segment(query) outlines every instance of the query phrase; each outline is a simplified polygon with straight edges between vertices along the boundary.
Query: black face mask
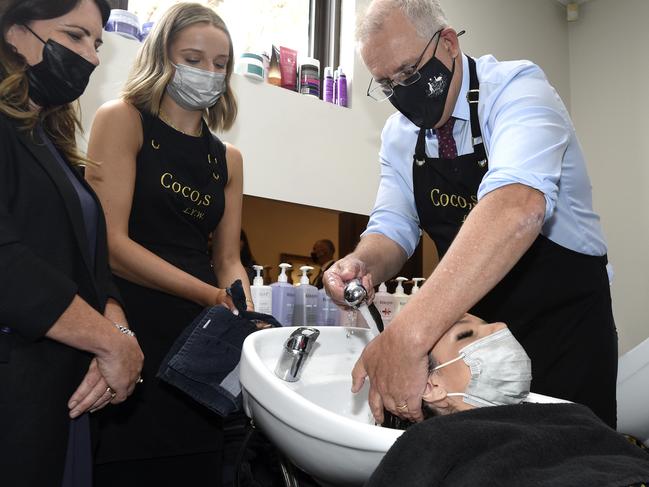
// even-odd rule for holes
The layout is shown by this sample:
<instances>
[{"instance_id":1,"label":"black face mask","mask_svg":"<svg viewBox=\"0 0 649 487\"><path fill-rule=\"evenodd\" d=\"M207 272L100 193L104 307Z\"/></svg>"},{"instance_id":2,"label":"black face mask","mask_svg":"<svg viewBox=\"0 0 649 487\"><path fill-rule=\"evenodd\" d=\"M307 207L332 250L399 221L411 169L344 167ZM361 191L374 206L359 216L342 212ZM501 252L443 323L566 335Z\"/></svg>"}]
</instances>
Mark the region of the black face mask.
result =
<instances>
[{"instance_id":1,"label":"black face mask","mask_svg":"<svg viewBox=\"0 0 649 487\"><path fill-rule=\"evenodd\" d=\"M453 59L452 71L448 69L435 55L439 41L437 42L432 58L419 70L420 77L414 84L407 86L396 85L393 89L393 94L389 99L393 106L417 126L424 129L432 129L442 117L455 67L455 59Z\"/></svg>"},{"instance_id":2,"label":"black face mask","mask_svg":"<svg viewBox=\"0 0 649 487\"><path fill-rule=\"evenodd\" d=\"M26 26L44 45L42 62L28 67L26 71L29 84L29 95L32 101L42 107L60 106L71 102L79 98L85 90L88 84L90 75L95 70L95 65L73 51L51 39L46 42Z\"/></svg>"}]
</instances>

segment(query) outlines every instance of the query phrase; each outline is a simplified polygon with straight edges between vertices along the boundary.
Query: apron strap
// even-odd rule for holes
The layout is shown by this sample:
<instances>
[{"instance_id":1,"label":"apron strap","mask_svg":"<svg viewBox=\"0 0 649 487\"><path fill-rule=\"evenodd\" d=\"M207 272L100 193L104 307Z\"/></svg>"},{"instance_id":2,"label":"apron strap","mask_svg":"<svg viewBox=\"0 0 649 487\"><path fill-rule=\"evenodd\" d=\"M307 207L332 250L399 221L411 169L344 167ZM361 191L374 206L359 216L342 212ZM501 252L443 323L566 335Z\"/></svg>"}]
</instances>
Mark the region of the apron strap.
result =
<instances>
[{"instance_id":1,"label":"apron strap","mask_svg":"<svg viewBox=\"0 0 649 487\"><path fill-rule=\"evenodd\" d=\"M471 57L467 56L469 67L470 85L466 97L469 104L470 112L470 118L473 143L474 146L482 142L482 135L478 117L479 89L479 83L477 73L475 60Z\"/></svg>"},{"instance_id":2,"label":"apron strap","mask_svg":"<svg viewBox=\"0 0 649 487\"><path fill-rule=\"evenodd\" d=\"M415 148L415 153L414 155L415 163L420 166L426 162L427 155L426 154L425 137L427 129L420 128L418 134L417 140Z\"/></svg>"}]
</instances>

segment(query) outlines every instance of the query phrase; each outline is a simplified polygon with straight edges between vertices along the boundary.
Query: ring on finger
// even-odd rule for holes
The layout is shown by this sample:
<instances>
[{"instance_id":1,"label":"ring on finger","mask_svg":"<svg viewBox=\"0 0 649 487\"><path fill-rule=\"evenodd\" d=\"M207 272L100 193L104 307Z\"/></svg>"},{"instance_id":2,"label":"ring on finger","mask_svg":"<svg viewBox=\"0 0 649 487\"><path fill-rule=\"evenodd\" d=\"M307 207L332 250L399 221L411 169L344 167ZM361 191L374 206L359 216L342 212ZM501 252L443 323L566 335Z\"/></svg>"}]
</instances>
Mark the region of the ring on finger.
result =
<instances>
[{"instance_id":1,"label":"ring on finger","mask_svg":"<svg viewBox=\"0 0 649 487\"><path fill-rule=\"evenodd\" d=\"M396 406L396 409L400 411L406 411L408 410L408 406L406 402L405 404L399 405Z\"/></svg>"},{"instance_id":2,"label":"ring on finger","mask_svg":"<svg viewBox=\"0 0 649 487\"><path fill-rule=\"evenodd\" d=\"M109 385L105 391L111 395L111 400L115 398L116 394L116 393Z\"/></svg>"}]
</instances>

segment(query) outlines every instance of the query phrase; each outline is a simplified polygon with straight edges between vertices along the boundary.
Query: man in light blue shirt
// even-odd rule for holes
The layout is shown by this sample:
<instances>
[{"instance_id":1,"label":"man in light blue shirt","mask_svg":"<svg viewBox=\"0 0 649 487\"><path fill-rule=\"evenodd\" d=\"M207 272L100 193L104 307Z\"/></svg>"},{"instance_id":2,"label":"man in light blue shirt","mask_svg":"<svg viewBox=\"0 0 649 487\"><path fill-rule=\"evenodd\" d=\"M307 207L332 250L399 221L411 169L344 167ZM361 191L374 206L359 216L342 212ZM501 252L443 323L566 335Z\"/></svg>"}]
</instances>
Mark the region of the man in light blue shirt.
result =
<instances>
[{"instance_id":1,"label":"man in light blue shirt","mask_svg":"<svg viewBox=\"0 0 649 487\"><path fill-rule=\"evenodd\" d=\"M388 99L399 111L388 119L382 134L380 187L368 227L355 251L335 264L324 277L331 297L340 301L344 282L360 277L368 288L395 275L416 247L422 229L434 240L442 260L420 291L392 321L390 327L367 347L354 370L354 390L358 390L367 376L370 380L370 405L377 420L382 421L383 408L411 420L419 420L427 353L453 323L469 310L489 322L505 321L525 348L534 363L532 391L587 404L608 424L615 426L615 382L617 366L617 345L606 270L606 246L597 216L592 209L591 188L583 155L567 110L539 67L527 61L499 62L490 55L475 60L461 53L456 32L450 27L437 0L374 0L359 27L361 54L373 77L367 94L378 100Z\"/></svg>"}]
</instances>

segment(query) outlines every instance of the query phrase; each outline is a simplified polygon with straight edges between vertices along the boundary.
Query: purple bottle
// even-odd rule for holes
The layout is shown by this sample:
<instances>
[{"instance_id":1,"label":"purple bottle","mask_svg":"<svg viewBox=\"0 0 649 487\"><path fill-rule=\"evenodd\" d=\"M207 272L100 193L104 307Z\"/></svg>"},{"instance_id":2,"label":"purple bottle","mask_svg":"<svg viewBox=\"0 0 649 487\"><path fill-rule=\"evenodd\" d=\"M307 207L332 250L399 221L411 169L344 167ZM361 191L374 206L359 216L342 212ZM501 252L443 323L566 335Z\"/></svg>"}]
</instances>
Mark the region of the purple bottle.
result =
<instances>
[{"instance_id":1,"label":"purple bottle","mask_svg":"<svg viewBox=\"0 0 649 487\"><path fill-rule=\"evenodd\" d=\"M323 101L330 103L334 103L334 91L333 68L331 67L325 67L324 74L324 78Z\"/></svg>"},{"instance_id":2,"label":"purple bottle","mask_svg":"<svg viewBox=\"0 0 649 487\"><path fill-rule=\"evenodd\" d=\"M339 79L339 74L338 70L334 70L333 77L333 102L334 104L338 104L338 99Z\"/></svg>"},{"instance_id":3,"label":"purple bottle","mask_svg":"<svg viewBox=\"0 0 649 487\"><path fill-rule=\"evenodd\" d=\"M341 67L339 65L338 72L338 95L337 104L344 107L348 107L347 88L347 84L346 77Z\"/></svg>"}]
</instances>

